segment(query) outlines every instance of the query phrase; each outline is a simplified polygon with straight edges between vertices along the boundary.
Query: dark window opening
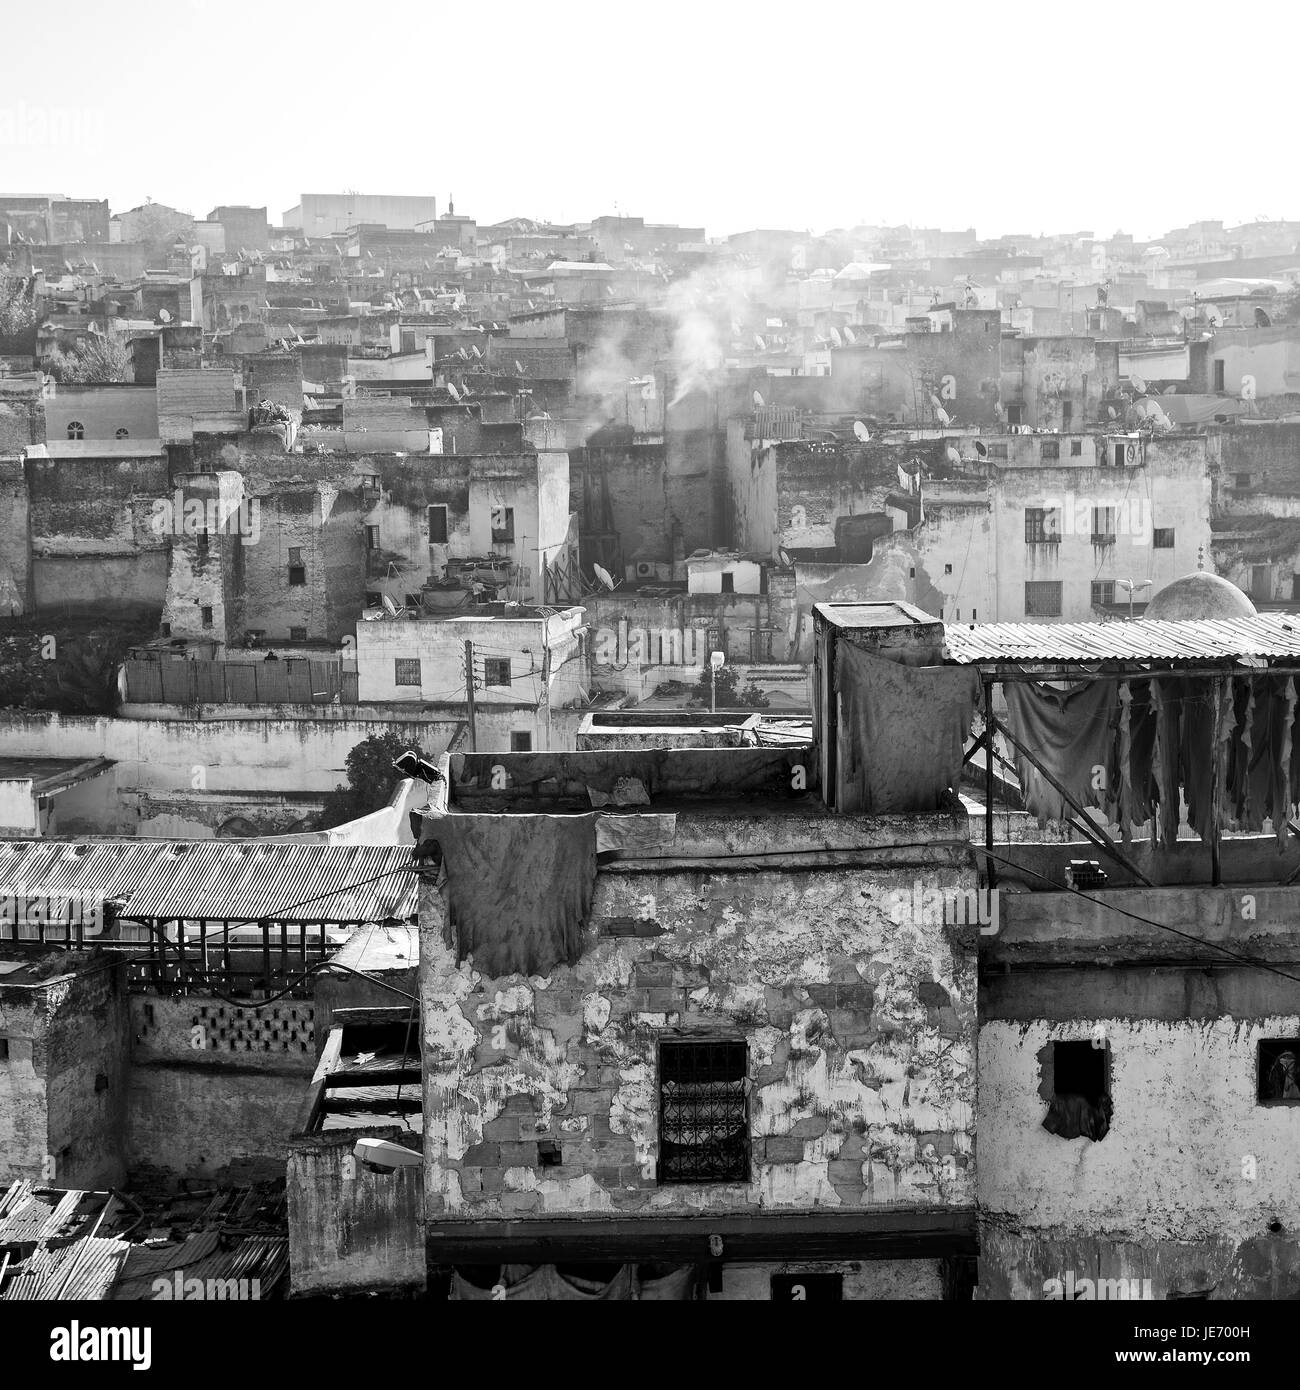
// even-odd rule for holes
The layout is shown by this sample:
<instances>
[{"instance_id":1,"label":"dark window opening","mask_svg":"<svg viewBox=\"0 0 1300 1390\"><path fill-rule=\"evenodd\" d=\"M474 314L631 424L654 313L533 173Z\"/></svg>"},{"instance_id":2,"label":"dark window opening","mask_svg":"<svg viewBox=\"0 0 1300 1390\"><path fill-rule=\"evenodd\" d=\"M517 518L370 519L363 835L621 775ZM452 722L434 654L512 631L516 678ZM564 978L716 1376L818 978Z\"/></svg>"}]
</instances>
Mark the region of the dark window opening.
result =
<instances>
[{"instance_id":1,"label":"dark window opening","mask_svg":"<svg viewBox=\"0 0 1300 1390\"><path fill-rule=\"evenodd\" d=\"M561 1166L563 1162L562 1151L558 1142L551 1140L539 1140L538 1145L538 1165L544 1167L552 1167Z\"/></svg>"},{"instance_id":2,"label":"dark window opening","mask_svg":"<svg viewBox=\"0 0 1300 1390\"><path fill-rule=\"evenodd\" d=\"M448 508L444 505L432 505L427 508L429 539L429 544L445 544L448 540Z\"/></svg>"},{"instance_id":3,"label":"dark window opening","mask_svg":"<svg viewBox=\"0 0 1300 1390\"><path fill-rule=\"evenodd\" d=\"M379 528L377 525L369 525L365 527L366 549L370 551L378 550L380 545Z\"/></svg>"},{"instance_id":4,"label":"dark window opening","mask_svg":"<svg viewBox=\"0 0 1300 1390\"><path fill-rule=\"evenodd\" d=\"M1263 1105L1300 1105L1300 1076L1297 1071L1300 1058L1300 1038L1260 1040L1258 1047L1258 1067L1257 1090L1258 1102Z\"/></svg>"},{"instance_id":5,"label":"dark window opening","mask_svg":"<svg viewBox=\"0 0 1300 1390\"><path fill-rule=\"evenodd\" d=\"M1022 424L1022 415L1023 407L1020 405L1006 405L1007 424L1018 426Z\"/></svg>"},{"instance_id":6,"label":"dark window opening","mask_svg":"<svg viewBox=\"0 0 1300 1390\"><path fill-rule=\"evenodd\" d=\"M1225 391L1225 362L1220 359L1213 362L1213 390L1217 393Z\"/></svg>"},{"instance_id":7,"label":"dark window opening","mask_svg":"<svg viewBox=\"0 0 1300 1390\"><path fill-rule=\"evenodd\" d=\"M660 1154L658 1167L660 1183L701 1182L745 1182L750 1175L747 1090L747 1050L744 1042L671 1042L659 1043Z\"/></svg>"},{"instance_id":8,"label":"dark window opening","mask_svg":"<svg viewBox=\"0 0 1300 1390\"><path fill-rule=\"evenodd\" d=\"M71 441L79 441L84 439L85 432L83 423L79 421L71 421L67 426L67 438Z\"/></svg>"},{"instance_id":9,"label":"dark window opening","mask_svg":"<svg viewBox=\"0 0 1300 1390\"><path fill-rule=\"evenodd\" d=\"M529 731L512 731L510 735L510 752L527 752L532 751L532 737Z\"/></svg>"},{"instance_id":10,"label":"dark window opening","mask_svg":"<svg viewBox=\"0 0 1300 1390\"><path fill-rule=\"evenodd\" d=\"M509 687L511 683L511 666L509 658L486 658L484 664L484 684L490 686Z\"/></svg>"},{"instance_id":11,"label":"dark window opening","mask_svg":"<svg viewBox=\"0 0 1300 1390\"><path fill-rule=\"evenodd\" d=\"M510 543L514 541L514 509L509 507L496 507L492 509L491 522L491 538L494 543Z\"/></svg>"},{"instance_id":12,"label":"dark window opening","mask_svg":"<svg viewBox=\"0 0 1300 1390\"><path fill-rule=\"evenodd\" d=\"M951 563L945 563L944 570L945 575L951 575L953 572L953 567Z\"/></svg>"},{"instance_id":13,"label":"dark window opening","mask_svg":"<svg viewBox=\"0 0 1300 1390\"><path fill-rule=\"evenodd\" d=\"M103 1073L98 1073L95 1078L94 1085L94 1089L96 1093L106 1092L109 1088L109 1081L107 1075Z\"/></svg>"},{"instance_id":14,"label":"dark window opening","mask_svg":"<svg viewBox=\"0 0 1300 1390\"><path fill-rule=\"evenodd\" d=\"M118 427L115 432L115 440L125 440L129 438L129 432L127 428L123 427Z\"/></svg>"},{"instance_id":15,"label":"dark window opening","mask_svg":"<svg viewBox=\"0 0 1300 1390\"><path fill-rule=\"evenodd\" d=\"M1103 1041L1091 1039L1077 1042L1058 1042L1051 1044L1050 1068L1051 1072L1049 1110L1042 1123L1049 1132L1066 1139L1085 1137L1094 1142L1104 1139L1109 1130L1113 1110L1109 1082L1109 1046Z\"/></svg>"},{"instance_id":16,"label":"dark window opening","mask_svg":"<svg viewBox=\"0 0 1300 1390\"><path fill-rule=\"evenodd\" d=\"M304 586L306 583L306 570L304 566L298 565L291 565L288 570L288 582L290 586Z\"/></svg>"},{"instance_id":17,"label":"dark window opening","mask_svg":"<svg viewBox=\"0 0 1300 1390\"><path fill-rule=\"evenodd\" d=\"M1073 411L1073 401L1067 401L1062 402L1062 430L1066 432L1070 429L1072 423Z\"/></svg>"},{"instance_id":18,"label":"dark window opening","mask_svg":"<svg viewBox=\"0 0 1300 1390\"><path fill-rule=\"evenodd\" d=\"M7 1062L9 1059L9 1040L6 1038L0 1038L0 1062Z\"/></svg>"},{"instance_id":19,"label":"dark window opening","mask_svg":"<svg viewBox=\"0 0 1300 1390\"><path fill-rule=\"evenodd\" d=\"M1249 473L1239 473L1235 473L1235 481L1234 486L1238 489L1250 489L1252 486L1252 475Z\"/></svg>"},{"instance_id":20,"label":"dark window opening","mask_svg":"<svg viewBox=\"0 0 1300 1390\"><path fill-rule=\"evenodd\" d=\"M1060 460L1060 449L1059 440L1051 439L1042 441L1040 445L1040 460L1049 461Z\"/></svg>"},{"instance_id":21,"label":"dark window opening","mask_svg":"<svg viewBox=\"0 0 1300 1390\"><path fill-rule=\"evenodd\" d=\"M1083 452L1082 445L1082 440L1078 439L1073 439L1070 445L1070 453L1071 457L1081 457Z\"/></svg>"},{"instance_id":22,"label":"dark window opening","mask_svg":"<svg viewBox=\"0 0 1300 1390\"><path fill-rule=\"evenodd\" d=\"M300 626L292 626L289 631L290 641L297 642L307 642L307 628Z\"/></svg>"},{"instance_id":23,"label":"dark window opening","mask_svg":"<svg viewBox=\"0 0 1300 1390\"><path fill-rule=\"evenodd\" d=\"M163 622L161 625L161 635L164 637L171 637L171 626L170 622Z\"/></svg>"},{"instance_id":24,"label":"dark window opening","mask_svg":"<svg viewBox=\"0 0 1300 1390\"><path fill-rule=\"evenodd\" d=\"M1153 528L1153 548L1174 548L1175 540L1175 528Z\"/></svg>"},{"instance_id":25,"label":"dark window opening","mask_svg":"<svg viewBox=\"0 0 1300 1390\"><path fill-rule=\"evenodd\" d=\"M211 606L201 606L201 625L205 628L211 628L213 625L213 610Z\"/></svg>"},{"instance_id":26,"label":"dark window opening","mask_svg":"<svg viewBox=\"0 0 1300 1390\"><path fill-rule=\"evenodd\" d=\"M772 1275L771 1280L771 1301L843 1301L843 1274L818 1272Z\"/></svg>"},{"instance_id":27,"label":"dark window opening","mask_svg":"<svg viewBox=\"0 0 1300 1390\"><path fill-rule=\"evenodd\" d=\"M726 593L734 593L734 574L731 572L723 572L720 577L721 581L721 592Z\"/></svg>"},{"instance_id":28,"label":"dark window opening","mask_svg":"<svg viewBox=\"0 0 1300 1390\"><path fill-rule=\"evenodd\" d=\"M209 554L209 534L206 530L202 530L196 533L197 551L200 558L205 557Z\"/></svg>"}]
</instances>

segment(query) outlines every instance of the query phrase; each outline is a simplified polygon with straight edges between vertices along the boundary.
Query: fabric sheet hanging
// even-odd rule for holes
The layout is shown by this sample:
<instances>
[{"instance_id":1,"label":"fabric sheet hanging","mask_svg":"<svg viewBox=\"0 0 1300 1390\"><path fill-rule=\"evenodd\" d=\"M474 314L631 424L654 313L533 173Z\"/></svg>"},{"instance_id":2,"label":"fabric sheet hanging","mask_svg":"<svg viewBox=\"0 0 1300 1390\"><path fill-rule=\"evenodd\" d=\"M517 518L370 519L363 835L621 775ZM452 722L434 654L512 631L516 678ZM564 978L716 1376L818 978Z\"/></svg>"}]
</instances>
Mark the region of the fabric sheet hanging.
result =
<instances>
[{"instance_id":1,"label":"fabric sheet hanging","mask_svg":"<svg viewBox=\"0 0 1300 1390\"><path fill-rule=\"evenodd\" d=\"M1094 680L1063 691L1033 682L1009 681L1002 686L1007 708L1007 727L1014 738L1029 749L1080 805L1101 807L1113 819L1120 781L1117 748L1119 697L1115 681ZM1073 812L1066 799L1018 749L1012 750L1025 808L1042 823L1067 818Z\"/></svg>"},{"instance_id":2,"label":"fabric sheet hanging","mask_svg":"<svg viewBox=\"0 0 1300 1390\"><path fill-rule=\"evenodd\" d=\"M836 677L840 698L840 771L837 804L840 811L873 814L936 811L946 792L959 784L964 750L980 688L978 672L970 667L908 666L876 657L842 640L837 644Z\"/></svg>"}]
</instances>

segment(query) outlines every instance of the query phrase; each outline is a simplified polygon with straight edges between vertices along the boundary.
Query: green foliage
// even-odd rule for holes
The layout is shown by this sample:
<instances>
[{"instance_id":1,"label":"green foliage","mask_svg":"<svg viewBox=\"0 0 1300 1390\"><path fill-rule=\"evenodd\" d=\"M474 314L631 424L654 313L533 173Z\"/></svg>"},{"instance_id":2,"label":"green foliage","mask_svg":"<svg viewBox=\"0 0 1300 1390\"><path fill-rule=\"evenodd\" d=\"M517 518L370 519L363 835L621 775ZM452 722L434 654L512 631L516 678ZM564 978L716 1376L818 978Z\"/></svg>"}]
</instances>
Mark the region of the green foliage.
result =
<instances>
[{"instance_id":1,"label":"green foliage","mask_svg":"<svg viewBox=\"0 0 1300 1390\"><path fill-rule=\"evenodd\" d=\"M34 295L34 281L24 278L0 273L0 340L18 338L30 333L35 328L38 317L38 305Z\"/></svg>"},{"instance_id":2,"label":"green foliage","mask_svg":"<svg viewBox=\"0 0 1300 1390\"><path fill-rule=\"evenodd\" d=\"M338 785L332 793L327 794L320 822L321 828L328 829L372 813L386 805L400 777L392 768L392 763L411 746L402 735L394 733L371 735L353 747L346 760L347 785Z\"/></svg>"},{"instance_id":3,"label":"green foliage","mask_svg":"<svg viewBox=\"0 0 1300 1390\"><path fill-rule=\"evenodd\" d=\"M69 385L108 382L127 382L133 379L131 360L124 346L116 342L98 340L91 342L82 342L66 353L56 348L49 356L47 370L59 384Z\"/></svg>"},{"instance_id":4,"label":"green foliage","mask_svg":"<svg viewBox=\"0 0 1300 1390\"><path fill-rule=\"evenodd\" d=\"M719 710L728 709L767 709L770 705L770 699L752 680L739 690L736 670L725 664L713 675L710 667L705 667L697 684L696 693L690 704L697 706L710 707L712 694L716 692L716 706Z\"/></svg>"},{"instance_id":5,"label":"green foliage","mask_svg":"<svg viewBox=\"0 0 1300 1390\"><path fill-rule=\"evenodd\" d=\"M40 622L28 618L0 624L0 704L26 709L42 709L61 713L98 716L115 714L119 704L118 671L131 646L149 636L155 624L106 624L102 620L60 623Z\"/></svg>"}]
</instances>

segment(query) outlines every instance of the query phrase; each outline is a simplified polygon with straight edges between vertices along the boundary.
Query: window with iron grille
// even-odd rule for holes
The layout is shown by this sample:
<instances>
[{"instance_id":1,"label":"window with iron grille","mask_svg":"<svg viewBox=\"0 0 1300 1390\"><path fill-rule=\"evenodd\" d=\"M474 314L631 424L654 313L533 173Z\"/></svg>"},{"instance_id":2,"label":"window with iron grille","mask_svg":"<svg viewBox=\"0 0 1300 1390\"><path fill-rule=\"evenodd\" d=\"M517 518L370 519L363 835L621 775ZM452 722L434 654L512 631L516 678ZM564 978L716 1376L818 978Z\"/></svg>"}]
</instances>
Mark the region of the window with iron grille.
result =
<instances>
[{"instance_id":1,"label":"window with iron grille","mask_svg":"<svg viewBox=\"0 0 1300 1390\"><path fill-rule=\"evenodd\" d=\"M297 642L307 642L307 628L304 626L294 626L289 629L290 635L290 641Z\"/></svg>"},{"instance_id":2,"label":"window with iron grille","mask_svg":"<svg viewBox=\"0 0 1300 1390\"><path fill-rule=\"evenodd\" d=\"M1002 460L1008 459L1008 446L1004 443L990 443L987 447L988 455L989 459Z\"/></svg>"},{"instance_id":3,"label":"window with iron grille","mask_svg":"<svg viewBox=\"0 0 1300 1390\"><path fill-rule=\"evenodd\" d=\"M1175 528L1153 528L1152 548L1174 548L1175 542Z\"/></svg>"},{"instance_id":4,"label":"window with iron grille","mask_svg":"<svg viewBox=\"0 0 1300 1390\"><path fill-rule=\"evenodd\" d=\"M398 686L414 686L419 687L421 683L421 664L419 658L395 658L395 672L394 683Z\"/></svg>"},{"instance_id":5,"label":"window with iron grille","mask_svg":"<svg viewBox=\"0 0 1300 1390\"><path fill-rule=\"evenodd\" d=\"M1025 508L1025 544L1060 544L1060 513L1058 508Z\"/></svg>"},{"instance_id":6,"label":"window with iron grille","mask_svg":"<svg viewBox=\"0 0 1300 1390\"><path fill-rule=\"evenodd\" d=\"M1115 601L1115 581L1091 581L1091 605L1096 606L1112 605Z\"/></svg>"},{"instance_id":7,"label":"window with iron grille","mask_svg":"<svg viewBox=\"0 0 1300 1390\"><path fill-rule=\"evenodd\" d=\"M750 1169L747 1081L747 1050L745 1042L697 1041L672 1041L659 1044L659 1181L663 1183L748 1182Z\"/></svg>"},{"instance_id":8,"label":"window with iron grille","mask_svg":"<svg viewBox=\"0 0 1300 1390\"><path fill-rule=\"evenodd\" d=\"M511 666L509 658L486 658L484 664L484 685L489 686L511 686Z\"/></svg>"},{"instance_id":9,"label":"window with iron grille","mask_svg":"<svg viewBox=\"0 0 1300 1390\"><path fill-rule=\"evenodd\" d=\"M1044 461L1060 460L1060 445L1058 439L1043 440L1040 445L1040 459Z\"/></svg>"},{"instance_id":10,"label":"window with iron grille","mask_svg":"<svg viewBox=\"0 0 1300 1390\"><path fill-rule=\"evenodd\" d=\"M1025 583L1025 617L1060 617L1062 610L1062 581L1031 581Z\"/></svg>"}]
</instances>

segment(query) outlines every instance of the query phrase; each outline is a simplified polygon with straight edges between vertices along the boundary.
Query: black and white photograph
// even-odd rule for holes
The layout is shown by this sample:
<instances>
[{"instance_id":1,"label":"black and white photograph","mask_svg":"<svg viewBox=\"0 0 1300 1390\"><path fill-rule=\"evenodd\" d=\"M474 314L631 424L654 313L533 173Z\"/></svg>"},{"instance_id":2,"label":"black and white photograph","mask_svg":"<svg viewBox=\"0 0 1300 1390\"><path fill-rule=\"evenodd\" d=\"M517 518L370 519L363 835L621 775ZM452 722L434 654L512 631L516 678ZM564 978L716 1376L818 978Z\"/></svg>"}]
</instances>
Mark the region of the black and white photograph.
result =
<instances>
[{"instance_id":1,"label":"black and white photograph","mask_svg":"<svg viewBox=\"0 0 1300 1390\"><path fill-rule=\"evenodd\" d=\"M68 0L0 17L0 1335L45 1384L79 1368L254 1375L443 1373L386 1347L458 1328L504 1350L513 1314L443 1308L463 1301L881 1303L860 1315L792 1310L769 1328L859 1332L890 1367L965 1344L1019 1374L1149 1365L1282 1367L1300 1282L1300 201L1292 171L1298 17L1291 7L823 3L495 4Z\"/></svg>"}]
</instances>

